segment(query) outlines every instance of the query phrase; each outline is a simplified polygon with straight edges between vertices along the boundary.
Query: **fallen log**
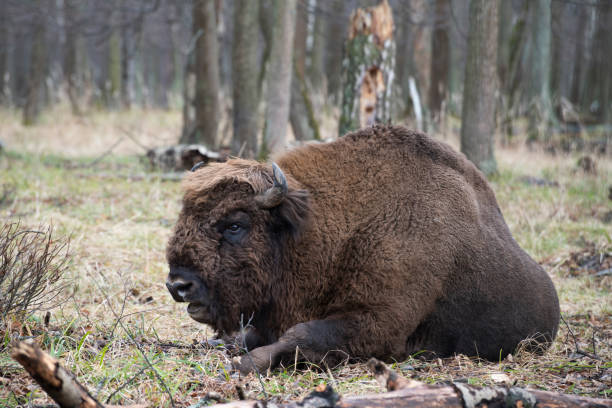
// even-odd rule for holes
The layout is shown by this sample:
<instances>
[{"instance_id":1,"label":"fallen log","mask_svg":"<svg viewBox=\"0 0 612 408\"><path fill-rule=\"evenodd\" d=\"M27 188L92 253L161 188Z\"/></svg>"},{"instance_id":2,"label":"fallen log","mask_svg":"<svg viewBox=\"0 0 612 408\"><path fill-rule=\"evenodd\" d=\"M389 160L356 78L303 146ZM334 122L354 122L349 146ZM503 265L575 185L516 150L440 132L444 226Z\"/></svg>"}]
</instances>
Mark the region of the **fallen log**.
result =
<instances>
[{"instance_id":1,"label":"fallen log","mask_svg":"<svg viewBox=\"0 0 612 408\"><path fill-rule=\"evenodd\" d=\"M22 341L14 343L11 354L12 358L21 364L32 377L57 404L62 408L112 408L118 406L110 405L104 405L99 402L90 394L86 388L77 381L73 374L61 366L60 362L42 350L33 343L29 343ZM132 405L128 408L144 408L146 405Z\"/></svg>"},{"instance_id":2,"label":"fallen log","mask_svg":"<svg viewBox=\"0 0 612 408\"><path fill-rule=\"evenodd\" d=\"M247 400L215 405L219 408L296 408L300 407L323 408L327 407L348 408L383 407L449 407L462 408L485 407L509 407L525 408L530 407L547 408L567 407L574 408L612 408L612 399L599 399L514 387L487 387L481 388L458 382L438 385L430 385L402 377L378 360L372 359L366 364L379 383L389 392L350 397L341 397L329 385L321 384L301 401L280 404L267 401ZM121 407L101 404L81 385L71 373L61 366L59 362L35 345L24 342L18 342L13 345L12 355L61 408L104 408ZM131 405L130 408L140 408L146 405Z\"/></svg>"},{"instance_id":3,"label":"fallen log","mask_svg":"<svg viewBox=\"0 0 612 408\"><path fill-rule=\"evenodd\" d=\"M168 172L171 171L179 172L191 169L194 165L200 162L208 163L211 162L223 162L227 160L229 153L226 148L219 152L215 152L208 149L203 145L193 144L180 144L172 146L149 149L146 154L151 168Z\"/></svg>"},{"instance_id":4,"label":"fallen log","mask_svg":"<svg viewBox=\"0 0 612 408\"><path fill-rule=\"evenodd\" d=\"M302 401L279 404L262 401L239 401L217 405L218 408L275 408L322 407L355 408L384 407L392 408L403 407L430 407L473 408L477 407L522 408L532 407L545 408L567 407L572 408L601 408L612 407L612 399L597 399L536 390L528 390L515 387L486 387L482 388L456 382L445 385L431 385L401 377L381 362L372 358L367 365L381 385L385 386L388 392L351 397L341 397L329 386L323 384L318 387Z\"/></svg>"}]
</instances>

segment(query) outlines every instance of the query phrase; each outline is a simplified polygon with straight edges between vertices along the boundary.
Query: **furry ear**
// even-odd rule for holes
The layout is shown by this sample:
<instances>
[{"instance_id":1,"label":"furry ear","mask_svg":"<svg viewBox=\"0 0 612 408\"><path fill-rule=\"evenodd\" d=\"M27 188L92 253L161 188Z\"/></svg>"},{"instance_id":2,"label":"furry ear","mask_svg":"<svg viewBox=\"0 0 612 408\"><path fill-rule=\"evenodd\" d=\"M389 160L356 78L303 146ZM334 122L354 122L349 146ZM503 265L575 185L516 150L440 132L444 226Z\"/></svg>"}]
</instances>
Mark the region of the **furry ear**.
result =
<instances>
[{"instance_id":1,"label":"furry ear","mask_svg":"<svg viewBox=\"0 0 612 408\"><path fill-rule=\"evenodd\" d=\"M309 216L308 192L305 190L292 190L288 191L281 204L271 209L271 214L273 219L274 231L282 233L288 233L295 238L298 237Z\"/></svg>"}]
</instances>

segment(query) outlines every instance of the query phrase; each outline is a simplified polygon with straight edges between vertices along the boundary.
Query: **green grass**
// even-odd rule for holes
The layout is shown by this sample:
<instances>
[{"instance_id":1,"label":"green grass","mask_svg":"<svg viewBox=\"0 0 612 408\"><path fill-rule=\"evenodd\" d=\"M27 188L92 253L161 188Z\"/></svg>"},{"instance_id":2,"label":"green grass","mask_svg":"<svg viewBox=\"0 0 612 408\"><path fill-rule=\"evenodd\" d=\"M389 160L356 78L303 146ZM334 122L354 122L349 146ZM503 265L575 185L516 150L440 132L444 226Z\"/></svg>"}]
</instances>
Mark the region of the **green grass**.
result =
<instances>
[{"instance_id":1,"label":"green grass","mask_svg":"<svg viewBox=\"0 0 612 408\"><path fill-rule=\"evenodd\" d=\"M166 386L179 406L194 404L213 391L228 399L237 399L235 387L239 382L249 396L279 400L302 398L320 382L331 383L339 393L350 395L382 391L363 364L347 364L325 371L313 365L302 367L283 367L262 376L263 390L256 376L240 379L230 369L230 358L222 351L187 347L213 334L210 329L189 319L183 306L172 301L165 288L165 245L180 208L180 185L148 172L136 153L111 154L99 161L95 153L80 151L78 155L63 155L59 144L56 150L43 153L16 139L44 136L44 126L52 126L49 120L33 130L8 124L9 150L0 156L0 185L15 185L16 191L10 199L0 204L0 218L4 222L20 219L25 226L52 225L57 234L71 237L72 260L67 273L72 282L70 299L51 311L50 327L43 327L44 310L36 313L24 321L12 320L0 323L0 406L14 407L28 403L45 404L50 400L8 355L11 336L33 337L44 349L61 360L102 402L121 386L110 402L117 404L147 402L152 406L170 406ZM498 150L499 173L491 183L508 224L518 243L549 271L559 292L562 312L581 349L599 354L600 361L573 354L576 345L564 324L552 348L541 358L525 353L493 363L460 357L431 361L412 358L393 367L404 375L429 383L460 379L476 385L492 384L491 373L505 373L518 385L600 397L611 397L610 383L599 379L612 369L612 332L611 277L595 278L585 273L572 276L568 262L576 252L589 251L612 253L612 225L602 222L604 214L612 208L607 196L612 174L611 158L598 158L598 175L585 175L575 168L576 156L552 157L519 149ZM138 128L140 121L157 123L165 135L175 131L176 117L166 113L163 120L145 115L144 119L133 113L117 117L124 127ZM558 186L541 187L525 183L524 176L538 177L557 182ZM106 122L100 113L89 122L92 134L101 134ZM117 132L105 136L107 148L117 138ZM80 134L78 122L70 123L71 132ZM183 348L163 346L169 342L180 344ZM149 368L145 355L157 373Z\"/></svg>"}]
</instances>

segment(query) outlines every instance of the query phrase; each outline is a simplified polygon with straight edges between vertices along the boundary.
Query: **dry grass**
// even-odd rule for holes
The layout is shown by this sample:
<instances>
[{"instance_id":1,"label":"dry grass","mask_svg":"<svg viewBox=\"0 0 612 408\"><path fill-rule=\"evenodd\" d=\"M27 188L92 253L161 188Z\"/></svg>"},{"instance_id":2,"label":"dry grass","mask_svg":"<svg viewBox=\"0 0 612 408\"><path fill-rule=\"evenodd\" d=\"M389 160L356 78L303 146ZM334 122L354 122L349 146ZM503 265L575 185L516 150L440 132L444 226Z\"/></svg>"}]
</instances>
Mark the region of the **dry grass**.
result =
<instances>
[{"instance_id":1,"label":"dry grass","mask_svg":"<svg viewBox=\"0 0 612 408\"><path fill-rule=\"evenodd\" d=\"M222 350L207 350L191 344L214 334L208 328L189 319L182 306L172 301L164 286L166 271L164 247L181 205L178 184L154 176L137 182L129 176L146 170L134 154L144 151L129 138L122 139L126 128L147 146L173 143L180 128L180 114L173 112L94 113L77 120L61 110L47 114L40 125L24 129L12 112L0 112L0 134L8 151L0 160L0 184L16 186L10 200L0 201L0 218L3 222L21 219L24 225L36 226L53 223L56 233L71 237L73 260L67 272L73 280L75 294L70 301L52 311L49 327L44 326L42 313L22 322L10 320L0 323L4 337L0 346L0 406L49 403L45 395L9 357L7 347L12 337L32 337L60 360L103 401L120 389L112 398L112 403L150 402L152 406L170 406L170 398L161 382L167 386L178 407L194 404L212 390L227 398L237 398L235 387L239 383L251 397L261 397L264 391L256 377L240 379L230 371L230 360ZM602 397L612 395L612 331L611 276L594 277L595 269L579 264L601 253L601 266L612 254L611 224L603 222L612 207L607 190L612 178L612 160L598 157L598 175L586 175L576 169L577 156L549 156L519 148L498 150L500 174L491 181L509 226L520 244L549 270L559 292L565 322L552 348L541 357L525 353L494 363L460 357L431 361L412 359L393 365L405 375L431 383L457 379L476 384L493 384L498 372L517 385ZM362 364L348 364L328 370L286 367L267 374L262 379L267 396L277 399L301 398L321 381L331 383L342 394L358 394L382 391ZM525 175L557 182L558 186L534 186L524 181ZM121 139L113 153L91 166L92 160ZM148 359L163 381L148 367ZM596 354L596 359L583 354Z\"/></svg>"}]
</instances>

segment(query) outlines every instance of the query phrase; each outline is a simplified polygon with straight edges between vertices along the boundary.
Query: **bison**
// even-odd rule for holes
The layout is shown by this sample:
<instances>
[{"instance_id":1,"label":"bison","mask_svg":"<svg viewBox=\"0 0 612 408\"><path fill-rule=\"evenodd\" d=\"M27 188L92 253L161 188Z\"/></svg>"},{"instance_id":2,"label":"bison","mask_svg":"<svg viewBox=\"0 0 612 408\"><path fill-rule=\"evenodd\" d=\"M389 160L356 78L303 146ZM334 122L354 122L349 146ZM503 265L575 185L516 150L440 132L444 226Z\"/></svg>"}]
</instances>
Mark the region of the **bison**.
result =
<instances>
[{"instance_id":1,"label":"bison","mask_svg":"<svg viewBox=\"0 0 612 408\"><path fill-rule=\"evenodd\" d=\"M486 178L471 162L444 143L405 128L379 125L346 135L331 143L306 145L281 155L273 165L242 159L210 164L185 175L183 206L166 251L170 270L166 285L176 302L188 302L187 312L194 320L210 325L223 337L250 323L244 341L250 356L236 357L233 364L244 373L273 367L282 362L293 362L299 349L300 358L318 363L335 364L348 357L401 360L418 351L427 356L447 356L459 353L495 360L515 350L524 338L533 340L529 344L544 347L554 339L558 328L559 308L556 292L549 276L513 239Z\"/></svg>"}]
</instances>

